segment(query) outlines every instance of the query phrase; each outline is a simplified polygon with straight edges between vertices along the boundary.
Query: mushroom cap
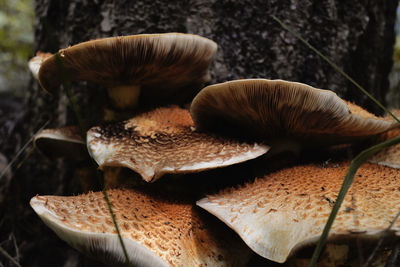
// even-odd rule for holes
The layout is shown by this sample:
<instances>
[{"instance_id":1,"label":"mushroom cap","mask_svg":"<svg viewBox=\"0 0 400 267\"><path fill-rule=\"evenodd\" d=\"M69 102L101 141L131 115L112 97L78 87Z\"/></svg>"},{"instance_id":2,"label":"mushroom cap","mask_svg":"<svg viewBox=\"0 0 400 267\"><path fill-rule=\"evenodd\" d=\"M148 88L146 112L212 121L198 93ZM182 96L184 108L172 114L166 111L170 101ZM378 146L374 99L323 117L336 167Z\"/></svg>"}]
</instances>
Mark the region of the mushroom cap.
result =
<instances>
[{"instance_id":1,"label":"mushroom cap","mask_svg":"<svg viewBox=\"0 0 400 267\"><path fill-rule=\"evenodd\" d=\"M172 201L131 189L119 190L108 190L108 194L130 260L133 266L243 266L249 259L250 251L240 239L226 227L213 217L203 213L191 204L180 201ZM92 192L84 195L67 197L57 196L37 196L32 198L30 204L35 211L48 226L62 239L78 250L114 265L118 263L122 265L125 259L107 205L101 192Z\"/></svg>"},{"instance_id":2,"label":"mushroom cap","mask_svg":"<svg viewBox=\"0 0 400 267\"><path fill-rule=\"evenodd\" d=\"M280 80L249 79L247 80L237 80L209 86L201 90L192 102L190 110L196 127L200 130L228 132L229 131L244 136L252 135L264 139L276 139L288 137L308 142L315 145L324 144L335 144L359 139L359 138L378 134L392 128L396 124L381 119L353 104L342 100L333 91L317 89L305 84Z\"/></svg>"},{"instance_id":3,"label":"mushroom cap","mask_svg":"<svg viewBox=\"0 0 400 267\"><path fill-rule=\"evenodd\" d=\"M193 94L193 90L199 89L202 84L210 79L208 70L217 48L217 44L209 39L195 35L176 33L167 33L163 34L147 34L106 38L88 41L60 50L60 55L69 79L75 81L88 81L109 87L132 85L141 86L142 90L141 95L161 98L167 96L180 94L182 90L187 89ZM39 71L39 80L42 88L53 94L63 81L57 65L56 54L44 61Z\"/></svg>"},{"instance_id":4,"label":"mushroom cap","mask_svg":"<svg viewBox=\"0 0 400 267\"><path fill-rule=\"evenodd\" d=\"M326 167L311 165L298 166L278 171L237 188L225 190L200 200L196 204L216 216L238 233L249 247L258 254L270 260L283 263L291 253L306 245L316 243L326 223L350 163L346 161ZM386 229L399 211L400 203L400 171L398 170L374 164L363 164L357 173L354 181L343 203L329 234L329 239L346 238L378 238L382 231ZM391 230L391 234L400 235L400 221L396 221Z\"/></svg>"},{"instance_id":5,"label":"mushroom cap","mask_svg":"<svg viewBox=\"0 0 400 267\"><path fill-rule=\"evenodd\" d=\"M381 165L390 167L400 169L400 144L397 144L384 149L380 151L374 155L369 159L369 162L376 163ZM381 142L398 137L400 136L400 128L395 128L379 136L378 141L382 141Z\"/></svg>"},{"instance_id":6,"label":"mushroom cap","mask_svg":"<svg viewBox=\"0 0 400 267\"><path fill-rule=\"evenodd\" d=\"M89 153L101 168L105 166L116 166L127 167L139 173L145 181L154 181L166 173L185 173L194 172L226 166L246 161L261 156L269 150L267 146L255 143L250 144L209 134L196 132L189 111L175 106L156 109L139 115L129 120L123 122L90 128L87 134L87 144Z\"/></svg>"},{"instance_id":7,"label":"mushroom cap","mask_svg":"<svg viewBox=\"0 0 400 267\"><path fill-rule=\"evenodd\" d=\"M39 149L42 153L50 158L57 157L55 158L64 157L79 160L87 159L89 155L88 154L85 141L82 138L80 130L78 126L67 126L58 128L45 129L38 133L34 138L34 143L35 147Z\"/></svg>"},{"instance_id":8,"label":"mushroom cap","mask_svg":"<svg viewBox=\"0 0 400 267\"><path fill-rule=\"evenodd\" d=\"M43 62L53 54L45 52L38 51L36 54L36 56L30 59L28 63L29 68L32 74L36 80L38 80L39 70Z\"/></svg>"}]
</instances>

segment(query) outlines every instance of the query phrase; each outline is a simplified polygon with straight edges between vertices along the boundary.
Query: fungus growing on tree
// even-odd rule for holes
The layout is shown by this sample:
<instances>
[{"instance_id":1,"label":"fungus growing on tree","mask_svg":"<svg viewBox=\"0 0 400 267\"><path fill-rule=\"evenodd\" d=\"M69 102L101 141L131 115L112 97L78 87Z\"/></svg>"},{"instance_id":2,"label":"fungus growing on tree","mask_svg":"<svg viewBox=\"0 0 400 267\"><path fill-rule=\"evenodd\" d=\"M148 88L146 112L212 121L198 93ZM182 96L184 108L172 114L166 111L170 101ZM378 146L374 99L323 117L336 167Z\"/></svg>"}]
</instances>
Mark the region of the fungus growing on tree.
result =
<instances>
[{"instance_id":1,"label":"fungus growing on tree","mask_svg":"<svg viewBox=\"0 0 400 267\"><path fill-rule=\"evenodd\" d=\"M255 143L251 144L210 134L200 133L195 130L189 111L175 106L160 108L139 115L127 121L90 128L87 134L87 145L90 154L101 168L105 166L114 166L127 167L139 173L145 181L154 181L167 173L182 173L197 172L210 169L227 166L245 161L261 156L269 150L268 146Z\"/></svg>"},{"instance_id":2,"label":"fungus growing on tree","mask_svg":"<svg viewBox=\"0 0 400 267\"><path fill-rule=\"evenodd\" d=\"M208 69L217 49L217 44L209 39L195 35L175 33L167 33L163 34L149 34L115 37L93 40L85 42L60 50L59 54L65 73L60 73L60 68L56 54L48 58L42 63L39 72L39 81L44 90L50 93L54 93L62 82L63 77L73 81L87 81L107 87L110 98L115 106L122 109L136 107L139 97L153 104L166 99L170 101L183 100L193 96L210 77Z\"/></svg>"},{"instance_id":3,"label":"fungus growing on tree","mask_svg":"<svg viewBox=\"0 0 400 267\"><path fill-rule=\"evenodd\" d=\"M227 189L198 201L197 205L203 208L220 219L237 232L250 248L258 254L270 260L278 262L285 262L289 255L300 248L316 242L321 234L343 181L346 172L349 166L349 162L342 162L325 167L311 164L289 168L274 172L237 188ZM373 164L365 164L360 168L336 218L329 235L330 240L344 238L359 238L378 239L399 211L400 203L400 174L399 170ZM392 235L400 233L400 221L396 221L390 231Z\"/></svg>"},{"instance_id":4,"label":"fungus growing on tree","mask_svg":"<svg viewBox=\"0 0 400 267\"><path fill-rule=\"evenodd\" d=\"M39 79L39 70L43 62L48 58L52 56L52 55L53 54L49 53L38 51L36 54L36 56L30 59L28 63L28 66L34 78L37 80Z\"/></svg>"},{"instance_id":5,"label":"fungus growing on tree","mask_svg":"<svg viewBox=\"0 0 400 267\"><path fill-rule=\"evenodd\" d=\"M371 114L356 105L342 100L333 91L317 89L305 84L280 80L250 79L232 81L208 86L200 91L191 104L190 111L197 129L204 131L215 131L243 136L251 136L266 141L271 145L282 140L290 140L295 142L314 146L336 144L359 140L366 137L376 135L394 127L397 123L386 121Z\"/></svg>"},{"instance_id":6,"label":"fungus growing on tree","mask_svg":"<svg viewBox=\"0 0 400 267\"><path fill-rule=\"evenodd\" d=\"M173 197L163 198L157 194L145 193L135 189L108 190L109 197L130 262L135 266L244 266L249 259L250 251L238 237L216 219L201 211L191 204ZM88 254L113 266L125 263L125 258L106 202L101 192L92 192L84 195L67 197L55 196L37 196L31 199L30 205L46 224L62 239L78 250Z\"/></svg>"}]
</instances>

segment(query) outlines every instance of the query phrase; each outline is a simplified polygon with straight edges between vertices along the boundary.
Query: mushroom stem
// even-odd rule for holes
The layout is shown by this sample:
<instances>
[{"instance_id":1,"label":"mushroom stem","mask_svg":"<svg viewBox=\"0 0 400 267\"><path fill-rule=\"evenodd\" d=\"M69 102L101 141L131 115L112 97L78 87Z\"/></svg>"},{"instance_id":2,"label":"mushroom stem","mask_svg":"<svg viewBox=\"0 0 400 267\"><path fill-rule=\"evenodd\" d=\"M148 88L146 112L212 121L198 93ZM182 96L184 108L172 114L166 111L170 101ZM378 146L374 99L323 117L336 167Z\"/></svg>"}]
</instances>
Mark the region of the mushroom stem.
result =
<instances>
[{"instance_id":1,"label":"mushroom stem","mask_svg":"<svg viewBox=\"0 0 400 267\"><path fill-rule=\"evenodd\" d=\"M123 109L133 108L137 106L139 98L140 92L140 86L134 85L119 85L121 86L109 87L108 90L108 94L111 100L112 104L112 105L118 108Z\"/></svg>"}]
</instances>

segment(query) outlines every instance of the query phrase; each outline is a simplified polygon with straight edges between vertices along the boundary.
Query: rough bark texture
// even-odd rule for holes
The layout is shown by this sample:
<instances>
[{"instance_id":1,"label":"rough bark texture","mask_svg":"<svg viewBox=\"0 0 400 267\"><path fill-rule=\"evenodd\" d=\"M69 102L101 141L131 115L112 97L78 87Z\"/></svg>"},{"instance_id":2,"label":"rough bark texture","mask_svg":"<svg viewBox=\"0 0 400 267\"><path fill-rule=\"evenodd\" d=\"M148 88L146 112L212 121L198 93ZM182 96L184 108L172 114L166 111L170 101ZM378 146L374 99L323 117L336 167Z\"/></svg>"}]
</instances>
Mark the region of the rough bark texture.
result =
<instances>
[{"instance_id":1,"label":"rough bark texture","mask_svg":"<svg viewBox=\"0 0 400 267\"><path fill-rule=\"evenodd\" d=\"M191 0L172 2L155 0L125 1L98 0L94 1L77 0L65 1L37 0L35 6L37 18L35 27L36 50L55 52L60 48L94 38L145 33L170 32L182 32L198 34L218 42L219 48L212 70L212 83L242 78L255 78L282 79L303 82L319 88L332 89L342 97L353 101L377 113L379 109L331 67L271 18L275 15L291 27L361 84L379 100L383 102L388 84L388 74L391 68L394 37L394 23L397 0L362 1L315 0L267 1ZM6 239L11 232L16 238L22 266L95 266L99 263L85 262L80 255L56 238L39 220L28 205L30 198L36 194L58 194L69 195L79 192L79 181L74 180L76 164L63 160L53 161L44 159L35 151L17 172L14 168L12 180L9 184L9 192L18 192L7 196L6 204L1 207L1 217L6 214L1 223L0 242ZM42 91L36 81L31 80L23 118L7 143L2 143L2 150L10 159L18 146L13 145L19 138L25 142L48 118L52 118L50 126L72 124L76 121L64 93L51 97ZM74 91L86 120L91 125L99 120L106 96L104 88L82 84L74 84ZM12 256L16 255L11 241L7 241L7 250ZM1 254L0 261L11 265Z\"/></svg>"}]
</instances>

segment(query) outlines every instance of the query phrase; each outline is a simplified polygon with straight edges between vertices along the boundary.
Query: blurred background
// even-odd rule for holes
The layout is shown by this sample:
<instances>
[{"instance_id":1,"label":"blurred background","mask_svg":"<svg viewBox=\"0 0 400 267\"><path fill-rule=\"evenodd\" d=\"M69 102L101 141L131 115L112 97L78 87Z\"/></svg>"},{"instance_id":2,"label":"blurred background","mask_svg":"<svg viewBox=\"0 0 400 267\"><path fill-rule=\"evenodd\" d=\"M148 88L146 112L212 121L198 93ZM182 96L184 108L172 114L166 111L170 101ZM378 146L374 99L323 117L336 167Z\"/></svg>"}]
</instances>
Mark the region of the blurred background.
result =
<instances>
[{"instance_id":1,"label":"blurred background","mask_svg":"<svg viewBox=\"0 0 400 267\"><path fill-rule=\"evenodd\" d=\"M0 0L0 87L0 94L8 94L19 97L23 96L27 89L30 76L27 66L27 61L33 54L33 43L34 39L33 35L34 19L33 0Z\"/></svg>"}]
</instances>

